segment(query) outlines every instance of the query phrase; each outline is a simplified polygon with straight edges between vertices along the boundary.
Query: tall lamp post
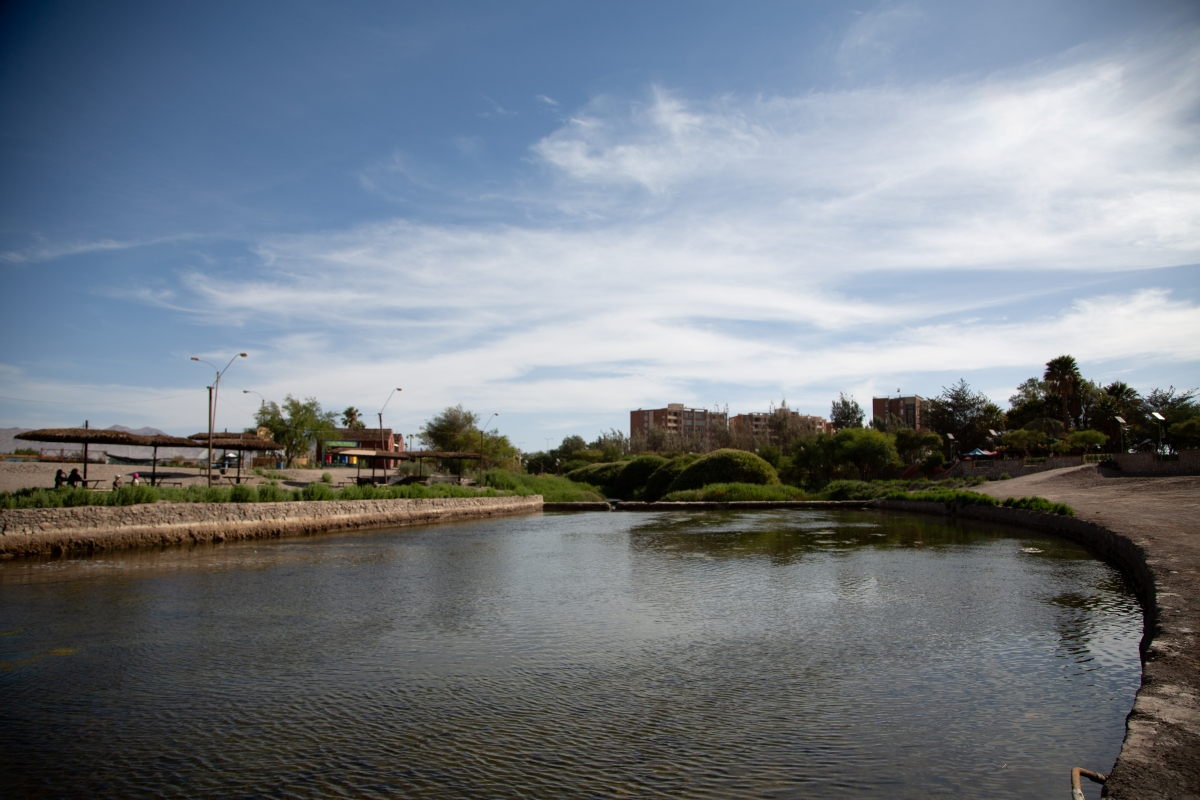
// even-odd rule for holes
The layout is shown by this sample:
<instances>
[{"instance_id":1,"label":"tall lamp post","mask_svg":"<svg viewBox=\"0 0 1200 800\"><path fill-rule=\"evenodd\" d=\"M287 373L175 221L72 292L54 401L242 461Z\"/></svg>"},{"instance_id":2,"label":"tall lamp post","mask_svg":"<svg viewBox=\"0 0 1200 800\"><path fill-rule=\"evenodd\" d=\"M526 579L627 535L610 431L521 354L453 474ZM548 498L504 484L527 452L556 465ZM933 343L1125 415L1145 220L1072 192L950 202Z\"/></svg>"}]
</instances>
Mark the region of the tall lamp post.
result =
<instances>
[{"instance_id":1,"label":"tall lamp post","mask_svg":"<svg viewBox=\"0 0 1200 800\"><path fill-rule=\"evenodd\" d=\"M216 374L213 385L209 387L208 459L207 470L207 478L208 486L212 486L211 462L213 450L213 440L216 406L219 394L219 382L224 373L238 357L248 357L248 353L242 352L232 357L224 369L218 370L214 364L192 356L190 360L205 364L213 368Z\"/></svg>"},{"instance_id":2,"label":"tall lamp post","mask_svg":"<svg viewBox=\"0 0 1200 800\"><path fill-rule=\"evenodd\" d=\"M1114 419L1118 422L1120 439L1120 452L1125 453L1124 436L1124 432L1126 424L1126 420L1120 416L1114 416Z\"/></svg>"},{"instance_id":3,"label":"tall lamp post","mask_svg":"<svg viewBox=\"0 0 1200 800\"><path fill-rule=\"evenodd\" d=\"M384 449L383 430L383 424L382 415L387 405L396 392L403 391L399 386L390 392L383 406L378 414L379 421L380 449ZM385 483L386 481L386 470L385 472ZM390 464L391 459L387 460ZM372 461L374 465L374 458Z\"/></svg>"},{"instance_id":4,"label":"tall lamp post","mask_svg":"<svg viewBox=\"0 0 1200 800\"><path fill-rule=\"evenodd\" d=\"M498 411L492 415L487 424L480 432L481 439L480 454L480 476L481 482L485 464L484 453L484 435L486 430L494 421L499 415Z\"/></svg>"},{"instance_id":5,"label":"tall lamp post","mask_svg":"<svg viewBox=\"0 0 1200 800\"><path fill-rule=\"evenodd\" d=\"M1152 417L1157 421L1159 435L1158 452L1160 459L1163 455L1162 450L1162 423L1166 421L1164 416L1163 416L1157 411L1151 413Z\"/></svg>"}]
</instances>

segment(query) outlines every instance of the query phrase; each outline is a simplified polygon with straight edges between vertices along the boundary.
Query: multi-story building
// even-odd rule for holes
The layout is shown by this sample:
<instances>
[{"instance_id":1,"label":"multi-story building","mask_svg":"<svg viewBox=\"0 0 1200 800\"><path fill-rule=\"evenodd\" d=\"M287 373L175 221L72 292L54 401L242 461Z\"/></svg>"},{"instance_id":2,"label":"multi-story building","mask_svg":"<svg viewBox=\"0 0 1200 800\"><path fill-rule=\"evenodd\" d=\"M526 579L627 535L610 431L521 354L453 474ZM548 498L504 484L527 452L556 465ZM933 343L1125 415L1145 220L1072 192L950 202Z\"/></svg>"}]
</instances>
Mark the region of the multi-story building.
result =
<instances>
[{"instance_id":1,"label":"multi-story building","mask_svg":"<svg viewBox=\"0 0 1200 800\"><path fill-rule=\"evenodd\" d=\"M900 419L905 425L914 430L923 430L925 426L923 413L926 400L918 396L908 397L874 397L872 403L873 417L887 421L889 415Z\"/></svg>"},{"instance_id":2,"label":"multi-story building","mask_svg":"<svg viewBox=\"0 0 1200 800\"><path fill-rule=\"evenodd\" d=\"M645 435L653 428L661 428L693 437L703 436L707 440L711 437L712 431L727 426L727 415L722 412L701 409L687 408L682 404L669 404L663 409L640 409L630 412L630 426L631 436Z\"/></svg>"},{"instance_id":3,"label":"multi-story building","mask_svg":"<svg viewBox=\"0 0 1200 800\"><path fill-rule=\"evenodd\" d=\"M773 412L755 412L736 415L730 419L730 428L738 432L749 434L756 439L764 438L769 440L773 438L770 431L769 421L773 414L779 414L781 410ZM786 411L790 416L793 423L807 428L815 433L833 433L833 427L827 420L819 416L803 415L791 409Z\"/></svg>"}]
</instances>

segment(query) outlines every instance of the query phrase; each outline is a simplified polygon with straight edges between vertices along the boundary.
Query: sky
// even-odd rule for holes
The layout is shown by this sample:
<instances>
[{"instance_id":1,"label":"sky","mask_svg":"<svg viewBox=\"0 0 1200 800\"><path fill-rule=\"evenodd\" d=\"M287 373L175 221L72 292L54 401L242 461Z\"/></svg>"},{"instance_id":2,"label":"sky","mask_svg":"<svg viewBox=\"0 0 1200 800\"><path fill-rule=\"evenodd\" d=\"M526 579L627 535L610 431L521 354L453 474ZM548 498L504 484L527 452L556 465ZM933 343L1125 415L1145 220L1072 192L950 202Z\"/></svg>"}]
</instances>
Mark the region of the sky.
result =
<instances>
[{"instance_id":1,"label":"sky","mask_svg":"<svg viewBox=\"0 0 1200 800\"><path fill-rule=\"evenodd\" d=\"M629 425L629 410L676 403L748 413L780 404L822 416L842 391L869 409L873 395L935 395L961 378L1003 406L1018 384L1064 353L1077 357L1085 377L1149 388L1200 386L1200 7L1192 2L638 2L209 2L7 2L0 17L0 427L147 425L185 436L204 429L213 374L242 351L221 380L216 427L244 429L261 401L308 396L409 434L447 406L463 403L527 452Z\"/></svg>"}]
</instances>

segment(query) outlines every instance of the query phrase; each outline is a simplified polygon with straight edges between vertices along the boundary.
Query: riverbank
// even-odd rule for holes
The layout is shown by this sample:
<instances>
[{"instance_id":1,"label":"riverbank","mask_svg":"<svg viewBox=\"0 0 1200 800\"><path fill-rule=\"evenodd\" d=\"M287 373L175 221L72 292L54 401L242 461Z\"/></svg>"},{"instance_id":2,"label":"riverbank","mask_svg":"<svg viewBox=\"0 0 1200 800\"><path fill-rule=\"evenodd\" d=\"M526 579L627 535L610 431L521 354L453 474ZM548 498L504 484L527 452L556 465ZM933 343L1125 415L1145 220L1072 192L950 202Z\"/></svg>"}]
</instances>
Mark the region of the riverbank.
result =
<instances>
[{"instance_id":1,"label":"riverbank","mask_svg":"<svg viewBox=\"0 0 1200 800\"><path fill-rule=\"evenodd\" d=\"M1142 599L1147 625L1143 643L1143 679L1132 710L1128 717L1125 741L1105 787L1105 796L1115 798L1200 798L1200 626L1200 476L1129 477L1088 465L979 485L974 490L998 498L1038 496L1070 506L1076 512L1073 518L1008 509L975 507L959 509L958 515L1051 531L1085 543L1119 567ZM931 513L947 513L941 504L928 504L931 508L915 509ZM1105 765L1073 765L1102 771Z\"/></svg>"},{"instance_id":2,"label":"riverbank","mask_svg":"<svg viewBox=\"0 0 1200 800\"><path fill-rule=\"evenodd\" d=\"M370 500L263 503L160 503L130 506L89 506L70 508L0 510L0 558L102 551L120 548L208 543L305 535L317 533L391 527L540 512L543 498L536 495L527 497L496 497Z\"/></svg>"}]
</instances>

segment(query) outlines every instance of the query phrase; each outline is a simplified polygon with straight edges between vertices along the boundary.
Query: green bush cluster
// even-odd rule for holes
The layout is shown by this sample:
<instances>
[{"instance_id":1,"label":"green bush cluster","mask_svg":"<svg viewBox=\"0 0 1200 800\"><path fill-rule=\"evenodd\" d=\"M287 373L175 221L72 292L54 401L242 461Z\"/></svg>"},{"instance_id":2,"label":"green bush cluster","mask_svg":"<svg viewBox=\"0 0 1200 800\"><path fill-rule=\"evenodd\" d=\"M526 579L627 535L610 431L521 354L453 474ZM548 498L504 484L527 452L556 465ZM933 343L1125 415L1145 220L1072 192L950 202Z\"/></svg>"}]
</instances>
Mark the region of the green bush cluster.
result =
<instances>
[{"instance_id":1,"label":"green bush cluster","mask_svg":"<svg viewBox=\"0 0 1200 800\"><path fill-rule=\"evenodd\" d=\"M668 459L655 455L643 455L626 462L624 467L607 488L611 497L628 500L633 499L641 493L651 476L660 468L668 464Z\"/></svg>"},{"instance_id":2,"label":"green bush cluster","mask_svg":"<svg viewBox=\"0 0 1200 800\"><path fill-rule=\"evenodd\" d=\"M600 487L605 490L612 485L628 463L624 461L592 464L569 472L565 476L573 482L587 484L593 486Z\"/></svg>"},{"instance_id":3,"label":"green bush cluster","mask_svg":"<svg viewBox=\"0 0 1200 800\"><path fill-rule=\"evenodd\" d=\"M690 465L701 457L696 454L683 454L671 459L653 472L647 480L643 489L641 499L650 502L655 502L663 498L669 491L676 478Z\"/></svg>"},{"instance_id":4,"label":"green bush cluster","mask_svg":"<svg viewBox=\"0 0 1200 800\"><path fill-rule=\"evenodd\" d=\"M698 489L710 484L725 483L744 483L762 485L775 485L781 483L774 468L759 456L746 451L731 449L720 449L704 455L689 465L675 478L670 488L671 492Z\"/></svg>"},{"instance_id":5,"label":"green bush cluster","mask_svg":"<svg viewBox=\"0 0 1200 800\"><path fill-rule=\"evenodd\" d=\"M594 486L575 482L564 477L547 475L527 475L499 469L493 469L485 473L482 481L485 486L522 496L541 495L545 502L589 502L604 501L604 496L598 492Z\"/></svg>"},{"instance_id":6,"label":"green bush cluster","mask_svg":"<svg viewBox=\"0 0 1200 800\"><path fill-rule=\"evenodd\" d=\"M1003 502L1003 506L1008 507L1068 516L1074 516L1073 508L1061 503L1055 503L1035 495L1034 497L1008 498Z\"/></svg>"},{"instance_id":7,"label":"green bush cluster","mask_svg":"<svg viewBox=\"0 0 1200 800\"><path fill-rule=\"evenodd\" d=\"M809 499L804 491L795 487L780 484L768 485L741 483L721 483L707 485L700 489L678 491L667 494L662 500L668 502L694 501L713 502L748 501L780 501Z\"/></svg>"},{"instance_id":8,"label":"green bush cluster","mask_svg":"<svg viewBox=\"0 0 1200 800\"><path fill-rule=\"evenodd\" d=\"M943 503L950 506L996 506L1000 504L995 498L975 492L959 490L932 490L911 492L893 491L885 495L885 499L894 500L906 500Z\"/></svg>"}]
</instances>

